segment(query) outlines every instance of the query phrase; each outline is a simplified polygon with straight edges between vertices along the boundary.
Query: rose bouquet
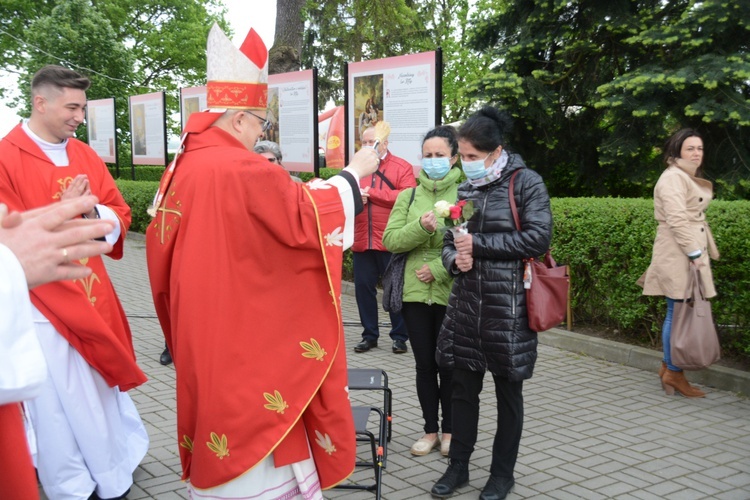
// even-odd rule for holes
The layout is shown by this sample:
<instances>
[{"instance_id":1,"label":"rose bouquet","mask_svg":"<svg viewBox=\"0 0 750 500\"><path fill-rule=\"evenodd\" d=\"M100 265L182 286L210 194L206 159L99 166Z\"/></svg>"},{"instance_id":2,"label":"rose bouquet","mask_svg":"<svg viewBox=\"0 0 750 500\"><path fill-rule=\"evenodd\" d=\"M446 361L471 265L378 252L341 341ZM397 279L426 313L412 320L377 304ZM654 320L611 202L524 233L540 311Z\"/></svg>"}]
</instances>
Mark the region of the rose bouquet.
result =
<instances>
[{"instance_id":1,"label":"rose bouquet","mask_svg":"<svg viewBox=\"0 0 750 500\"><path fill-rule=\"evenodd\" d=\"M463 234L468 234L466 227L468 221L474 213L473 201L459 200L455 205L451 205L448 201L441 200L434 204L435 211L435 215L444 219L444 225L454 233L454 237Z\"/></svg>"}]
</instances>

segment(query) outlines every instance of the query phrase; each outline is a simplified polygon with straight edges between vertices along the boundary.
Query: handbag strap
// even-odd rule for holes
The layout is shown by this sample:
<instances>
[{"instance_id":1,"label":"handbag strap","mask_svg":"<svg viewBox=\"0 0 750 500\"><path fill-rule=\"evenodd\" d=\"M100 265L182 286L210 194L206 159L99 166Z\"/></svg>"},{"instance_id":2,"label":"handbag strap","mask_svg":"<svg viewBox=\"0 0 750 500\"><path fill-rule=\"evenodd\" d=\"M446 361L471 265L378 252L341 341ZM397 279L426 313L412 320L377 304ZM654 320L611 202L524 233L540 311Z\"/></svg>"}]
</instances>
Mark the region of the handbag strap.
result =
<instances>
[{"instance_id":1,"label":"handbag strap","mask_svg":"<svg viewBox=\"0 0 750 500\"><path fill-rule=\"evenodd\" d=\"M509 200L512 214L517 230L521 231L522 229L515 199L514 184L514 180L520 169L514 171L510 178L509 187ZM544 257L544 262L547 268L553 268L557 266L557 264L551 254L551 249L548 249ZM522 259L526 262L535 260L534 258Z\"/></svg>"},{"instance_id":2,"label":"handbag strap","mask_svg":"<svg viewBox=\"0 0 750 500\"><path fill-rule=\"evenodd\" d=\"M514 171L510 178L509 189L509 200L511 209L517 230L521 231L521 227L520 220L517 210L514 191L514 180L520 169Z\"/></svg>"},{"instance_id":3,"label":"handbag strap","mask_svg":"<svg viewBox=\"0 0 750 500\"><path fill-rule=\"evenodd\" d=\"M681 307L678 312L677 317L680 322L684 321L685 316L687 315L689 309L688 304L692 302L694 303L693 290L694 281L697 276L697 269L693 269L694 265L689 263L689 273L685 297L682 301L686 307ZM673 322L676 320L673 316Z\"/></svg>"},{"instance_id":4,"label":"handbag strap","mask_svg":"<svg viewBox=\"0 0 750 500\"><path fill-rule=\"evenodd\" d=\"M685 300L688 301L688 300L695 301L696 299L694 291L695 285L697 283L698 292L701 300L705 300L705 293L704 288L700 274L698 268L692 261L689 265L689 275L688 282L685 294Z\"/></svg>"}]
</instances>

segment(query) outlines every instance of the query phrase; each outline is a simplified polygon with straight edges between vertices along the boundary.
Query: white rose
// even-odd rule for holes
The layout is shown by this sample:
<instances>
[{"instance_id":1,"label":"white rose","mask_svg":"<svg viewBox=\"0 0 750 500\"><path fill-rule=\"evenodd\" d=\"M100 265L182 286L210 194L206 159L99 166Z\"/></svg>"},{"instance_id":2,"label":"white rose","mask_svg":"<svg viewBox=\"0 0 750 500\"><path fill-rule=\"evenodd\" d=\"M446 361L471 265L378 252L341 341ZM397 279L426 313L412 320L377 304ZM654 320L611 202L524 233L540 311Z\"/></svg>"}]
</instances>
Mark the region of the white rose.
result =
<instances>
[{"instance_id":1,"label":"white rose","mask_svg":"<svg viewBox=\"0 0 750 500\"><path fill-rule=\"evenodd\" d=\"M450 210L451 204L445 200L441 200L436 202L434 206L435 210L435 215L438 217L442 217L444 218L450 216Z\"/></svg>"}]
</instances>

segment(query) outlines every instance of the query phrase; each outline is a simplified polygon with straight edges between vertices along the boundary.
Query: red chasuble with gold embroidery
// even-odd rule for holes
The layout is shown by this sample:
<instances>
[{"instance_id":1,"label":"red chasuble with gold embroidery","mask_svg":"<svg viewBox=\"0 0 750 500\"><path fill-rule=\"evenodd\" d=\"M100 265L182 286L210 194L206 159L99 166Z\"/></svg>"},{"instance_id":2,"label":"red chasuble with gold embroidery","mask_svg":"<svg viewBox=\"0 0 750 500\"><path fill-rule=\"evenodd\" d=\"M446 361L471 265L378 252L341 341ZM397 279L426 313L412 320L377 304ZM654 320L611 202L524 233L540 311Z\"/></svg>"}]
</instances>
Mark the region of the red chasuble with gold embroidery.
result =
<instances>
[{"instance_id":1,"label":"red chasuble with gold embroidery","mask_svg":"<svg viewBox=\"0 0 750 500\"><path fill-rule=\"evenodd\" d=\"M241 143L217 127L189 134L173 174L167 190L147 231L147 258L155 306L176 367L178 437L184 478L200 489L212 488L238 477L272 454L277 467L309 458L307 434L323 489L343 481L354 470L356 445L348 391L340 296L344 211L337 188L325 183L306 185L293 182L285 170L246 150Z\"/></svg>"},{"instance_id":2,"label":"red chasuble with gold embroidery","mask_svg":"<svg viewBox=\"0 0 750 500\"><path fill-rule=\"evenodd\" d=\"M30 291L32 302L93 368L97 370L111 387L117 386L124 391L142 384L147 379L136 363L131 334L126 317L100 256L80 261L94 271L89 277L73 281L57 282L37 287ZM50 204L59 200L63 189L79 174L87 175L92 193L99 198L99 203L113 210L120 220L121 236L109 256L115 259L122 257L124 239L130 224L130 210L103 162L89 146L75 139L69 139L66 148L69 161L68 167L56 167L18 124L0 143L0 202L6 204L11 210L22 211Z\"/></svg>"}]
</instances>

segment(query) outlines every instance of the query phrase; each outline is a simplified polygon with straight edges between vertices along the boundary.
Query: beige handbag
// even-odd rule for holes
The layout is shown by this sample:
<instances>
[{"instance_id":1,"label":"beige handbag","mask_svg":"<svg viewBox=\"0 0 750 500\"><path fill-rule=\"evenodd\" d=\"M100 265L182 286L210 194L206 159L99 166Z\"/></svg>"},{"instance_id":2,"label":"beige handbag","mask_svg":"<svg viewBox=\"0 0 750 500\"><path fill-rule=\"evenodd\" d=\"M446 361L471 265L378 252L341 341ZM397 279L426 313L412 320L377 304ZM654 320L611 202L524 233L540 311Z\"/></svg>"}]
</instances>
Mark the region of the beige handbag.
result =
<instances>
[{"instance_id":1,"label":"beige handbag","mask_svg":"<svg viewBox=\"0 0 750 500\"><path fill-rule=\"evenodd\" d=\"M674 306L671 335L671 361L673 365L685 370L699 370L707 367L720 359L720 346L718 337L712 317L710 302L704 296L703 287L697 266L691 263L686 295L687 299L682 302L675 302Z\"/></svg>"}]
</instances>

